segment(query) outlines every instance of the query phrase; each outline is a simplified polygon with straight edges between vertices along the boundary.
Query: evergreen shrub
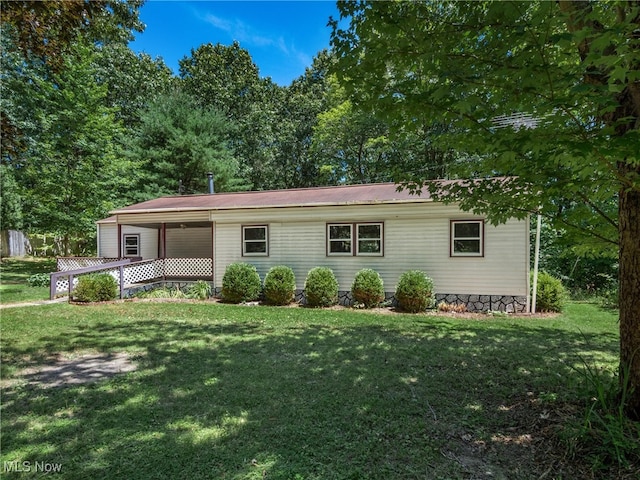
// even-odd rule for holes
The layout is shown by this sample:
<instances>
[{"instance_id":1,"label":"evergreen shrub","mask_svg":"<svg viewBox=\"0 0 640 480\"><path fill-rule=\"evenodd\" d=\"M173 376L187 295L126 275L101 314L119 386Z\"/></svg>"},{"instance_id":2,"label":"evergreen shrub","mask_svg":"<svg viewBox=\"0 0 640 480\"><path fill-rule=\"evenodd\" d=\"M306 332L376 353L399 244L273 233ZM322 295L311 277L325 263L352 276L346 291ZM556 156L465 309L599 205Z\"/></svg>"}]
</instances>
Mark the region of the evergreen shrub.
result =
<instances>
[{"instance_id":1,"label":"evergreen shrub","mask_svg":"<svg viewBox=\"0 0 640 480\"><path fill-rule=\"evenodd\" d=\"M118 295L118 284L114 277L107 273L84 275L79 277L78 282L72 293L74 300L82 302L92 302L109 301L115 299Z\"/></svg>"},{"instance_id":2,"label":"evergreen shrub","mask_svg":"<svg viewBox=\"0 0 640 480\"><path fill-rule=\"evenodd\" d=\"M379 274L372 269L361 269L355 276L351 289L352 296L355 302L364 305L365 308L371 308L380 304L385 299L383 281Z\"/></svg>"},{"instance_id":3,"label":"evergreen shrub","mask_svg":"<svg viewBox=\"0 0 640 480\"><path fill-rule=\"evenodd\" d=\"M315 267L308 272L305 283L304 290L307 305L311 307L325 307L335 305L338 300L338 282L332 270L327 267Z\"/></svg>"},{"instance_id":4,"label":"evergreen shrub","mask_svg":"<svg viewBox=\"0 0 640 480\"><path fill-rule=\"evenodd\" d=\"M263 292L264 298L266 303L272 305L287 305L293 301L295 294L295 276L293 270L287 266L282 265L272 267L265 276Z\"/></svg>"},{"instance_id":5,"label":"evergreen shrub","mask_svg":"<svg viewBox=\"0 0 640 480\"><path fill-rule=\"evenodd\" d=\"M255 266L242 262L239 262L228 265L223 276L221 294L224 301L235 303L254 301L259 298L261 291L261 281L259 275Z\"/></svg>"},{"instance_id":6,"label":"evergreen shrub","mask_svg":"<svg viewBox=\"0 0 640 480\"><path fill-rule=\"evenodd\" d=\"M560 312L564 309L568 296L567 292L562 283L561 280L544 271L538 273L536 305L536 310L540 312Z\"/></svg>"},{"instance_id":7,"label":"evergreen shrub","mask_svg":"<svg viewBox=\"0 0 640 480\"><path fill-rule=\"evenodd\" d=\"M395 294L395 297L401 310L412 313L422 312L431 307L435 304L435 300L433 280L420 270L412 270L402 273L399 279Z\"/></svg>"}]
</instances>

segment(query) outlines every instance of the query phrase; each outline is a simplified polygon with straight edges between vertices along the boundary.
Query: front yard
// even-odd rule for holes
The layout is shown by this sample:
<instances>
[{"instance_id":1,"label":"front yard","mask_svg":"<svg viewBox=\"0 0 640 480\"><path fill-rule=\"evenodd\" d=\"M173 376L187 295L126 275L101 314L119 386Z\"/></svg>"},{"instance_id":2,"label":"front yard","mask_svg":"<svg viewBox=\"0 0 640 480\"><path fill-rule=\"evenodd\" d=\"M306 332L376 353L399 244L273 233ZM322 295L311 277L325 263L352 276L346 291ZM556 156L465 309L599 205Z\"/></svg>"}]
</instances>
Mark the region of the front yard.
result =
<instances>
[{"instance_id":1,"label":"front yard","mask_svg":"<svg viewBox=\"0 0 640 480\"><path fill-rule=\"evenodd\" d=\"M476 319L421 315L378 315L360 311L236 306L208 303L164 303L120 302L86 306L62 304L2 310L2 476L22 478L35 474L35 461L61 469L63 478L366 479L461 478L578 478L634 478L638 464L615 470L598 469L598 451L573 435L582 423L591 392L584 371L585 364L606 376L616 368L618 345L616 316L587 304L573 304L562 316L543 318L480 317ZM125 355L138 369L95 382L47 388L27 381L23 374L55 358L71 360L102 353ZM27 461L30 472L15 473Z\"/></svg>"}]
</instances>

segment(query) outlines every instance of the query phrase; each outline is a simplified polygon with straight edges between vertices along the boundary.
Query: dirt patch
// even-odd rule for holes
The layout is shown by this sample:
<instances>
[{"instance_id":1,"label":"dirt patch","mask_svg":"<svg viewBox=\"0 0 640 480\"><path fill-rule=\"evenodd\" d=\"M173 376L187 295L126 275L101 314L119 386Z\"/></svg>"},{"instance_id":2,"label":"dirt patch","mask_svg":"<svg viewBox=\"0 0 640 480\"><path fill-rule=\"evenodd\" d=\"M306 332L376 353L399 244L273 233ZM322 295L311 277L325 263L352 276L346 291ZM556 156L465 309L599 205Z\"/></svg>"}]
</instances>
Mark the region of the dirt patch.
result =
<instances>
[{"instance_id":1,"label":"dirt patch","mask_svg":"<svg viewBox=\"0 0 640 480\"><path fill-rule=\"evenodd\" d=\"M50 388L85 384L95 382L112 377L120 373L130 372L136 370L137 366L126 352L107 354L86 354L70 358L58 357L52 364L29 368L19 374L28 384L46 388Z\"/></svg>"}]
</instances>

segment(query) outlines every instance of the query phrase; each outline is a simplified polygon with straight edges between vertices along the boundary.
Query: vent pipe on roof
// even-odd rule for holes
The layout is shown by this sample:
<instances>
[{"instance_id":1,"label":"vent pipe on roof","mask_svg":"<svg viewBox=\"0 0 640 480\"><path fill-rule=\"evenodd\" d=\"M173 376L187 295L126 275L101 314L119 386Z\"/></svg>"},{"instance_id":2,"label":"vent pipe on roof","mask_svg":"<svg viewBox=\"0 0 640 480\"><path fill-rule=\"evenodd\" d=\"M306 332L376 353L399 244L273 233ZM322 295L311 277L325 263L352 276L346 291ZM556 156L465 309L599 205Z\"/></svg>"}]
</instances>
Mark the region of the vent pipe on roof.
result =
<instances>
[{"instance_id":1,"label":"vent pipe on roof","mask_svg":"<svg viewBox=\"0 0 640 480\"><path fill-rule=\"evenodd\" d=\"M209 194L214 194L214 177L212 172L208 172L210 173L207 173L208 180Z\"/></svg>"}]
</instances>

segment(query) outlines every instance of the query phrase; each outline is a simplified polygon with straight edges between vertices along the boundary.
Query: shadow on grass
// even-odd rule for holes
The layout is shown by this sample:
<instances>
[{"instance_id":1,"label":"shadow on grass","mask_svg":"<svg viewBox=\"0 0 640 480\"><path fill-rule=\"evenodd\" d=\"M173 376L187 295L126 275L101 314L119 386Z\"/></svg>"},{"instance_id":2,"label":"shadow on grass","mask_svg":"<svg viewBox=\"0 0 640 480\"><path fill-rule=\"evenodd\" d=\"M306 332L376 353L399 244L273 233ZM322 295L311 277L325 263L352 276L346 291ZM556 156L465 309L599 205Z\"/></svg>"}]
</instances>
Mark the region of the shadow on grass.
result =
<instances>
[{"instance_id":1,"label":"shadow on grass","mask_svg":"<svg viewBox=\"0 0 640 480\"><path fill-rule=\"evenodd\" d=\"M75 326L63 333L43 338L45 354L69 350L138 351L139 370L100 384L45 390L15 384L3 391L3 460L61 462L64 478L360 479L447 478L537 478L549 467L562 477L562 465L543 462L551 447L535 434L559 423L544 400L574 394L581 388L581 377L572 367L581 360L597 363L610 361L618 346L614 334L581 334L524 322L461 323L421 316L404 323L383 319L348 326L322 323L314 313L301 311L298 320L271 326L268 321L235 322L223 320L174 322L148 319ZM3 357L17 359L34 352L9 344L3 348Z\"/></svg>"}]
</instances>

